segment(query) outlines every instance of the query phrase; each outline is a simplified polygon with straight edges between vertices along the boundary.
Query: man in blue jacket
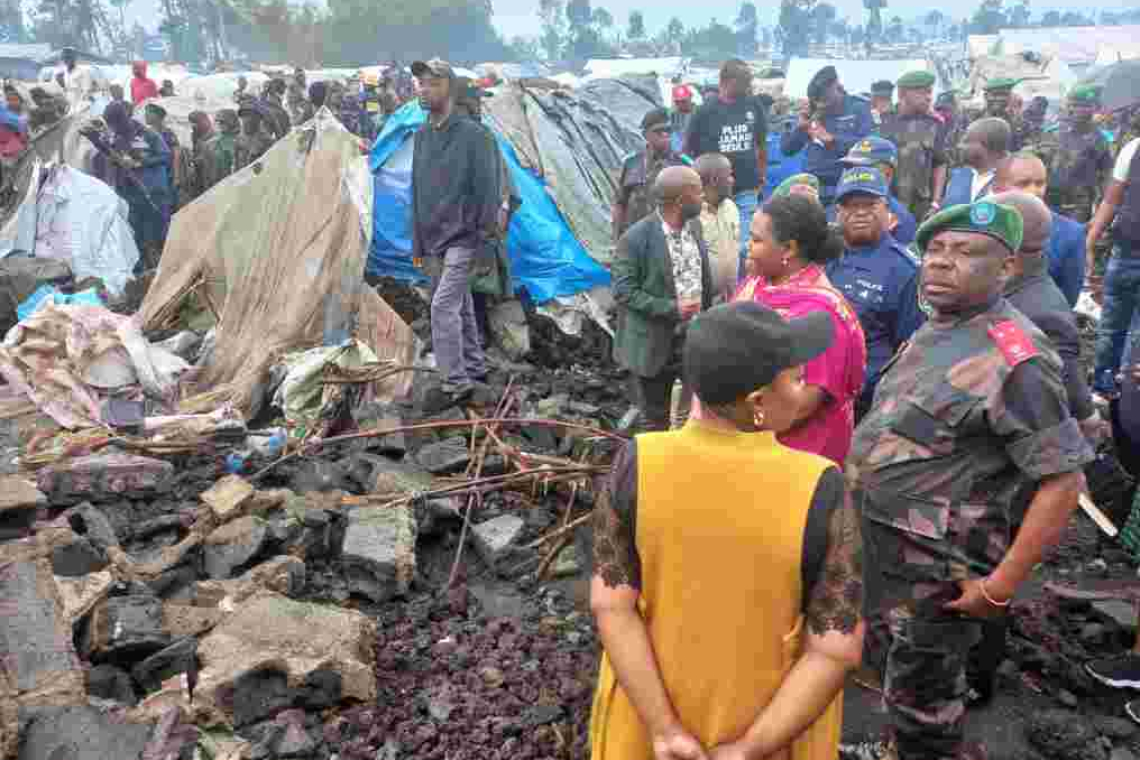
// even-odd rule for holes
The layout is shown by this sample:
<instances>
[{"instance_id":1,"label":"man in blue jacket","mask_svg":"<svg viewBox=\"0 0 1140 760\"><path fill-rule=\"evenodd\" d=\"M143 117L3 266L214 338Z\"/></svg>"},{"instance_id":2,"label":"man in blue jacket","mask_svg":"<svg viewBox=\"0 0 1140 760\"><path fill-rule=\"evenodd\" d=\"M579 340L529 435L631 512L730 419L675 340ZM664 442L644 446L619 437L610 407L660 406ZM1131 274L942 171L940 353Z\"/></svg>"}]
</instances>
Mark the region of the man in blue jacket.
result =
<instances>
[{"instance_id":1,"label":"man in blue jacket","mask_svg":"<svg viewBox=\"0 0 1140 760\"><path fill-rule=\"evenodd\" d=\"M835 202L836 191L843 169L840 161L858 141L874 133L875 126L868 103L862 99L848 95L840 83L834 66L827 66L820 70L808 85L809 104L801 111L799 121L795 129L782 135L781 150L787 156L795 154L806 147L806 160L804 171L817 177L821 185L820 200L826 207Z\"/></svg>"},{"instance_id":2,"label":"man in blue jacket","mask_svg":"<svg viewBox=\"0 0 1140 760\"><path fill-rule=\"evenodd\" d=\"M128 219L141 255L139 266L145 269L157 267L169 227L173 199L170 187L172 152L160 135L131 118L130 105L114 101L105 108L103 120L109 129L109 137L94 129L84 128L81 132L107 160L103 164L105 171L99 178L112 187L128 204Z\"/></svg>"},{"instance_id":3,"label":"man in blue jacket","mask_svg":"<svg viewBox=\"0 0 1140 760\"><path fill-rule=\"evenodd\" d=\"M855 167L844 172L836 197L839 210L838 220L844 236L844 255L827 266L826 272L833 285L842 292L857 313L865 335L867 354L866 384L856 407L857 421L870 407L875 388L884 367L924 320L917 294L918 260L891 236L887 230L889 215L887 204L888 190L881 172L871 167Z\"/></svg>"},{"instance_id":4,"label":"man in blue jacket","mask_svg":"<svg viewBox=\"0 0 1140 760\"><path fill-rule=\"evenodd\" d=\"M1051 235L1045 248L1048 258L1048 272L1071 307L1076 305L1085 279L1085 248L1086 226L1075 220L1054 211ZM1040 158L1030 153L1018 153L999 166L994 181L994 193L1020 191L1033 195L1044 201L1048 190L1046 167Z\"/></svg>"},{"instance_id":5,"label":"man in blue jacket","mask_svg":"<svg viewBox=\"0 0 1140 760\"><path fill-rule=\"evenodd\" d=\"M876 168L883 174L888 188L892 188L898 160L898 150L892 141L879 137L869 137L855 144L841 162L845 167L866 166ZM914 241L917 225L915 218L905 206L892 193L887 198L888 207L893 217L888 229L894 238L905 247ZM829 221L834 221L838 209L833 205L828 212Z\"/></svg>"}]
</instances>

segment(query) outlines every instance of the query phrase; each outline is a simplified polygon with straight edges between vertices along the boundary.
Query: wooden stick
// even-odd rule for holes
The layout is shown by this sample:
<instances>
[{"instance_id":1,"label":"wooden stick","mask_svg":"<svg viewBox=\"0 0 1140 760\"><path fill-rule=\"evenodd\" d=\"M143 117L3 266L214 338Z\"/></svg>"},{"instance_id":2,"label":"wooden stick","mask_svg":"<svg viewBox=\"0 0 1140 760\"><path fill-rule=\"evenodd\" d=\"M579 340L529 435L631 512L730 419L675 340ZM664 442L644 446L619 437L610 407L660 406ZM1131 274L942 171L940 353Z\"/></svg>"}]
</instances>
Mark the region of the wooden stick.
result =
<instances>
[{"instance_id":1,"label":"wooden stick","mask_svg":"<svg viewBox=\"0 0 1140 760\"><path fill-rule=\"evenodd\" d=\"M572 536L568 534L562 536L555 545L544 558L536 572L536 576L539 581L544 580L547 572L552 565L554 560L570 541Z\"/></svg>"},{"instance_id":2,"label":"wooden stick","mask_svg":"<svg viewBox=\"0 0 1140 760\"><path fill-rule=\"evenodd\" d=\"M523 550L535 548L552 539L560 536L574 529L594 516L592 512L584 515L574 520L565 526L554 531L521 548Z\"/></svg>"},{"instance_id":3,"label":"wooden stick","mask_svg":"<svg viewBox=\"0 0 1140 760\"><path fill-rule=\"evenodd\" d=\"M444 594L452 587L457 577L470 523L472 510L476 503L482 507L482 492L477 490L468 497L465 512L464 519L455 556L448 580L442 590ZM498 417L505 413L513 401L511 391L514 381L513 375L509 380L507 388L500 402L496 408L494 416ZM489 435L483 442L478 454L474 473L475 479L480 478L491 439ZM477 421L472 432L472 444L474 447L478 427ZM488 433L493 428L487 427Z\"/></svg>"}]
</instances>

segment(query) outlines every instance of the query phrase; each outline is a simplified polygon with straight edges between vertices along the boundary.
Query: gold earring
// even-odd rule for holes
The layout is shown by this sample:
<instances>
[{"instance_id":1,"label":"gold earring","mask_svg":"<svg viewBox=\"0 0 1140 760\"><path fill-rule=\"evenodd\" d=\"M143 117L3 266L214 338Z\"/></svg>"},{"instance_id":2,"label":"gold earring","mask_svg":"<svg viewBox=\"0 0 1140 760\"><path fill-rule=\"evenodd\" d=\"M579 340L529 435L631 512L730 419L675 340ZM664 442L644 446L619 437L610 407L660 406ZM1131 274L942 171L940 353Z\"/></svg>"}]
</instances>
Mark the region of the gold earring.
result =
<instances>
[{"instance_id":1,"label":"gold earring","mask_svg":"<svg viewBox=\"0 0 1140 760\"><path fill-rule=\"evenodd\" d=\"M753 417L754 425L757 429L762 428L765 418L765 413L762 408L754 410Z\"/></svg>"},{"instance_id":2,"label":"gold earring","mask_svg":"<svg viewBox=\"0 0 1140 760\"><path fill-rule=\"evenodd\" d=\"M782 260L783 267L786 269L789 265L790 259L789 257L784 257Z\"/></svg>"}]
</instances>

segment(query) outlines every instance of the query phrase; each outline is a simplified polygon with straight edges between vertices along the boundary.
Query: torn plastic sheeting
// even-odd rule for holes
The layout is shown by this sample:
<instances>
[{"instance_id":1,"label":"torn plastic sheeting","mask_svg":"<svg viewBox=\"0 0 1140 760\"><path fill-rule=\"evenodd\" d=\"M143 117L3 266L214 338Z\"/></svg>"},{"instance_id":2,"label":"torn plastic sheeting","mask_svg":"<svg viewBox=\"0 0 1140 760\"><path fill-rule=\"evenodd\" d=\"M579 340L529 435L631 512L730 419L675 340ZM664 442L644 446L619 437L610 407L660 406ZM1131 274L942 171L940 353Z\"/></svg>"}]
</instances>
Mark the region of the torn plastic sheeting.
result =
<instances>
[{"instance_id":1,"label":"torn plastic sheeting","mask_svg":"<svg viewBox=\"0 0 1140 760\"><path fill-rule=\"evenodd\" d=\"M19 204L13 205L8 213L0 217L0 257L5 257L13 253L31 254L35 247L36 229L36 198L39 192L42 161L34 152L28 151L16 166L16 177L13 187L22 199Z\"/></svg>"},{"instance_id":2,"label":"torn plastic sheeting","mask_svg":"<svg viewBox=\"0 0 1140 760\"><path fill-rule=\"evenodd\" d=\"M311 121L292 130L260 159L179 211L174 217L158 273L141 307L140 317L149 330L171 326L190 292L206 294L220 315L213 348L207 351L192 392L183 397L178 409L184 413L207 412L227 403L247 416L255 416L265 399L263 386L282 355L302 347L325 344L351 332L381 359L410 365L416 344L410 328L362 279L369 245L373 185L357 138L346 131L326 107ZM412 380L405 374L371 384L367 393L388 401L405 396Z\"/></svg>"},{"instance_id":3,"label":"torn plastic sheeting","mask_svg":"<svg viewBox=\"0 0 1140 760\"><path fill-rule=\"evenodd\" d=\"M119 297L132 277L139 258L139 252L128 221L128 205L110 187L97 179L66 165L50 166L47 178L43 181L36 203L37 230L35 248L35 257L59 259L69 264L76 279L98 278L112 295Z\"/></svg>"},{"instance_id":4,"label":"torn plastic sheeting","mask_svg":"<svg viewBox=\"0 0 1140 760\"><path fill-rule=\"evenodd\" d=\"M377 362L378 358L369 347L357 341L351 341L341 346L325 346L287 355L283 360L288 372L274 395L274 404L284 412L286 419L292 423L312 424L319 417L325 396L325 386L322 381L323 368L330 363L340 368L354 368Z\"/></svg>"},{"instance_id":5,"label":"torn plastic sheeting","mask_svg":"<svg viewBox=\"0 0 1140 760\"><path fill-rule=\"evenodd\" d=\"M594 260L571 231L543 183L535 174L524 169L512 144L491 127L522 200L522 205L512 218L506 242L516 291L525 290L532 300L541 303L555 297L572 295L600 284L609 284L609 273ZM371 158L375 179L373 243L369 258L368 274L421 283L427 280L411 263L411 169L414 149L411 137L426 117L417 104L409 104L391 118L374 146Z\"/></svg>"},{"instance_id":6,"label":"torn plastic sheeting","mask_svg":"<svg viewBox=\"0 0 1140 760\"><path fill-rule=\"evenodd\" d=\"M146 396L159 401L173 402L179 376L190 367L182 359L146 342L136 319L112 313L101 306L77 305L56 305L49 302L13 328L0 346L0 374L16 392L26 397L61 426L72 429L100 425L104 400L110 397L127 398Z\"/></svg>"},{"instance_id":7,"label":"torn plastic sheeting","mask_svg":"<svg viewBox=\"0 0 1140 760\"><path fill-rule=\"evenodd\" d=\"M21 321L34 314L46 303L51 303L55 305L81 305L100 306L104 305L102 300L94 289L89 289L75 294L64 294L52 285L46 284L40 286L36 291L17 307L17 316Z\"/></svg>"}]
</instances>

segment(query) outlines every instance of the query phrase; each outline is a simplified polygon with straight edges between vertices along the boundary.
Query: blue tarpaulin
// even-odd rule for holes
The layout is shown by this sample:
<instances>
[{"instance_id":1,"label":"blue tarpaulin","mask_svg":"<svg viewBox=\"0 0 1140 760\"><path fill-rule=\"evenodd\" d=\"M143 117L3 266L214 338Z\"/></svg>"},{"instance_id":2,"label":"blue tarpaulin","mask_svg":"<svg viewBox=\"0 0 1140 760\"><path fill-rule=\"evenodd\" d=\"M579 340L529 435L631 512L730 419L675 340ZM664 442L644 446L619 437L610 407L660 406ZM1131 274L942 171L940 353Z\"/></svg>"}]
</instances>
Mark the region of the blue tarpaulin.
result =
<instances>
[{"instance_id":1,"label":"blue tarpaulin","mask_svg":"<svg viewBox=\"0 0 1140 760\"><path fill-rule=\"evenodd\" d=\"M494 133L522 200L522 204L512 219L506 243L516 291L525 290L533 301L541 303L558 296L569 296L610 282L609 272L592 258L570 230L540 178L520 165L514 149L501 135ZM367 273L409 281L426 281L411 262L411 189L412 135L425 122L425 112L413 101L391 116L373 146L369 162L374 176L374 232Z\"/></svg>"}]
</instances>

